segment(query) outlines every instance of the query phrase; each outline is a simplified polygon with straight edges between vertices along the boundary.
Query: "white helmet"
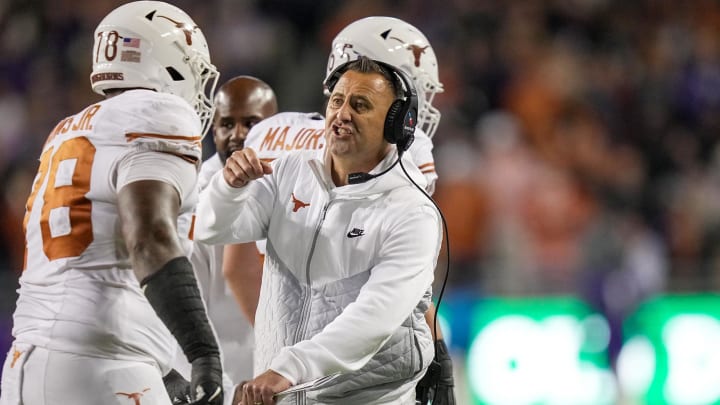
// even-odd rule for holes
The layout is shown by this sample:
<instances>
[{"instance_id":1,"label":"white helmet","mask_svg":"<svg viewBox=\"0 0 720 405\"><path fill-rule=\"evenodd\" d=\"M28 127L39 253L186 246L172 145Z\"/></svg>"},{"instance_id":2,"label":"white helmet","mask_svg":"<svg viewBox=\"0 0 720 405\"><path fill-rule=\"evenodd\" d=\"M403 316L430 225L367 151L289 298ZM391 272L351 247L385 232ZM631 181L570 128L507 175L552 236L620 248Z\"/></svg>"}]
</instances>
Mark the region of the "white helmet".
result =
<instances>
[{"instance_id":1,"label":"white helmet","mask_svg":"<svg viewBox=\"0 0 720 405\"><path fill-rule=\"evenodd\" d=\"M434 95L443 91L443 87L439 80L437 61L435 54L427 38L415 27L399 19L381 16L383 17L369 17L358 20L345 27L333 40L327 66L326 79L334 69L342 64L356 59L361 55L377 60L404 70L413 80L418 93L419 102L418 125L429 137L433 136L442 114L432 105Z\"/></svg>"},{"instance_id":2,"label":"white helmet","mask_svg":"<svg viewBox=\"0 0 720 405\"><path fill-rule=\"evenodd\" d=\"M122 5L109 13L96 28L93 50L93 70L90 78L93 91L103 95L107 89L124 88L147 88L180 96L192 105L201 119L203 136L209 127L214 110L212 101L219 71L211 64L208 47L203 33L189 16L176 6L158 1L137 1Z\"/></svg>"}]
</instances>

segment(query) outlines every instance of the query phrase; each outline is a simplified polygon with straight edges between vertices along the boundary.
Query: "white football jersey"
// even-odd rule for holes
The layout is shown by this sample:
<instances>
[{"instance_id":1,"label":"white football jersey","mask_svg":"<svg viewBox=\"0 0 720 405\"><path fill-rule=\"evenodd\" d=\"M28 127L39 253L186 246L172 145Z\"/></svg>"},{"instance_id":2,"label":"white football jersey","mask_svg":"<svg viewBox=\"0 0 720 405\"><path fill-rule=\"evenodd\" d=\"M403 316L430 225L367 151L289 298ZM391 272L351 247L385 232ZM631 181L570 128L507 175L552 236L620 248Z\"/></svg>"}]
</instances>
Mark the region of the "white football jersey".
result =
<instances>
[{"instance_id":1,"label":"white football jersey","mask_svg":"<svg viewBox=\"0 0 720 405\"><path fill-rule=\"evenodd\" d=\"M317 113L281 112L259 122L251 128L245 140L244 147L253 149L261 160L268 162L278 158L291 151L298 150L316 150L325 148L325 121L323 116Z\"/></svg>"},{"instance_id":2,"label":"white football jersey","mask_svg":"<svg viewBox=\"0 0 720 405\"><path fill-rule=\"evenodd\" d=\"M252 127L245 141L245 146L253 149L261 160L271 161L288 152L299 150L310 150L323 149L325 145L325 119L320 113L282 112L267 118ZM415 140L408 151L417 166L425 176L428 183L428 191L432 194L437 177L432 153L433 145L431 140L420 128L415 129Z\"/></svg>"},{"instance_id":3,"label":"white football jersey","mask_svg":"<svg viewBox=\"0 0 720 405\"><path fill-rule=\"evenodd\" d=\"M61 121L50 134L43 148L38 171L27 203L24 223L26 232L26 265L21 278L13 331L16 340L50 349L101 357L133 360L154 358L164 370L168 366L176 347L175 341L147 301L132 270L120 229L117 201L118 183L123 176L122 162L139 154L156 153L161 157L176 155L191 163L186 163L174 158L157 160L152 167L143 168L140 176L133 174L133 180L164 180L178 188L177 175L163 162L172 161L175 165L198 164L201 158L200 120L190 105L178 96L145 90L131 90L92 105L79 113ZM189 238L192 212L197 201L197 170L184 170L183 184L193 184L178 192L182 199L178 228L180 239L188 255L192 246Z\"/></svg>"}]
</instances>

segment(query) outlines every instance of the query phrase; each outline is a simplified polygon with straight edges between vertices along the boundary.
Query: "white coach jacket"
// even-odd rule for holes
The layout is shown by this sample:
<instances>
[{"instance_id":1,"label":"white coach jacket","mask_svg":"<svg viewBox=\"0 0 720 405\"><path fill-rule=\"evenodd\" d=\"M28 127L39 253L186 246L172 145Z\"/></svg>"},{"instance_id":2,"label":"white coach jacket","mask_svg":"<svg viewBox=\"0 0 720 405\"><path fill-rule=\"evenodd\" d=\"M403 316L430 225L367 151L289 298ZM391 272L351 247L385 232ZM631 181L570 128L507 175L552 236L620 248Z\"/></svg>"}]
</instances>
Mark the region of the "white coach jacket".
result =
<instances>
[{"instance_id":1,"label":"white coach jacket","mask_svg":"<svg viewBox=\"0 0 720 405\"><path fill-rule=\"evenodd\" d=\"M327 164L328 158L322 150L291 153L272 162L273 172L240 188L230 188L219 171L201 195L195 229L195 239L209 243L238 243L267 238L267 250L255 328L256 347L254 369L256 375L270 368L296 384L339 372L339 376L321 389L284 398L280 403L334 403L351 404L398 403L414 397L414 385L423 375L433 356L432 338L424 317L442 238L440 216L430 200L411 183L398 165L384 175L360 184L334 187ZM410 158L403 156L403 165L421 189L425 179ZM393 151L371 173L379 172L398 159Z\"/></svg>"}]
</instances>

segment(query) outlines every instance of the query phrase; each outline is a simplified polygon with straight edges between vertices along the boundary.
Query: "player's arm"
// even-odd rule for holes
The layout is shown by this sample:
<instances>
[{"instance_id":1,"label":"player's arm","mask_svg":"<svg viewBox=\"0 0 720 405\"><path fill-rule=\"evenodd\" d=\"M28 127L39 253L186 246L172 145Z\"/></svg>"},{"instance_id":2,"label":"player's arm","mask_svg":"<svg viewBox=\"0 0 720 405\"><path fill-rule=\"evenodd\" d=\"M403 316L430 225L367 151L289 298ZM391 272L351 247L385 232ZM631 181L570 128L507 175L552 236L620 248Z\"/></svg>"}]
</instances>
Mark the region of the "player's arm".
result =
<instances>
[{"instance_id":1,"label":"player's arm","mask_svg":"<svg viewBox=\"0 0 720 405\"><path fill-rule=\"evenodd\" d=\"M161 173L169 169L187 170L189 164L176 156L160 153L147 152L121 162L118 172L120 180L118 196L118 207L121 225L121 231L129 253L132 266L148 301L159 317L175 337L192 366L191 385L198 404L222 404L222 373L218 346L208 320L191 264L181 246L176 227L177 220L181 204L181 197L177 188L169 182L154 179L144 180L138 173L138 167L147 167L148 159L156 163L155 169Z\"/></svg>"},{"instance_id":2,"label":"player's arm","mask_svg":"<svg viewBox=\"0 0 720 405\"><path fill-rule=\"evenodd\" d=\"M426 405L431 398L433 404L446 405L454 405L455 403L453 370L452 359L449 354L440 325L435 326L436 318L435 313L436 309L435 304L431 302L428 309L425 313L425 318L429 326L435 342L435 356L425 375L418 383L416 390L416 400L422 405Z\"/></svg>"},{"instance_id":3,"label":"player's arm","mask_svg":"<svg viewBox=\"0 0 720 405\"><path fill-rule=\"evenodd\" d=\"M426 374L418 383L416 390L416 399L419 404L426 405L431 398L435 404L442 405L455 405L453 365L447 348L441 326L437 321L436 316L436 305L431 301L429 306L425 313L425 319L430 328L435 344L435 356ZM428 193L432 194L433 190L427 189ZM428 178L429 184L435 184L430 182Z\"/></svg>"},{"instance_id":4,"label":"player's arm","mask_svg":"<svg viewBox=\"0 0 720 405\"><path fill-rule=\"evenodd\" d=\"M438 323L436 326L436 315L435 317L436 308L433 302L431 301L425 314L425 319L430 328L432 335L434 340L440 340L444 339L441 327Z\"/></svg>"},{"instance_id":5,"label":"player's arm","mask_svg":"<svg viewBox=\"0 0 720 405\"><path fill-rule=\"evenodd\" d=\"M253 326L259 298L262 275L262 264L260 260L255 242L246 243L226 245L224 251L222 269L224 277L243 313Z\"/></svg>"},{"instance_id":6,"label":"player's arm","mask_svg":"<svg viewBox=\"0 0 720 405\"><path fill-rule=\"evenodd\" d=\"M140 282L153 275L172 259L184 256L177 234L176 225L180 204L180 198L176 190L170 185L161 181L151 180L144 180L131 183L122 188L119 193L118 199L123 236L130 255L133 269Z\"/></svg>"}]
</instances>

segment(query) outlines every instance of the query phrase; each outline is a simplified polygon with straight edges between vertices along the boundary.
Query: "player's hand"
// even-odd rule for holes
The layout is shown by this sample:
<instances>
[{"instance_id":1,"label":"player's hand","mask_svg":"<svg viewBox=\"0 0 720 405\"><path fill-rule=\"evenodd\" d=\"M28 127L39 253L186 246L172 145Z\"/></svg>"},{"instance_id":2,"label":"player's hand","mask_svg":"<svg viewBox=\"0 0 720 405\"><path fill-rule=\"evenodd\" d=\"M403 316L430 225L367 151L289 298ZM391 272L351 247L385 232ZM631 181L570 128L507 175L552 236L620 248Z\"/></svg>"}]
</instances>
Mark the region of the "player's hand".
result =
<instances>
[{"instance_id":1,"label":"player's hand","mask_svg":"<svg viewBox=\"0 0 720 405\"><path fill-rule=\"evenodd\" d=\"M163 382L173 405L190 404L190 395L191 389L190 382L186 380L180 373L173 369L167 375L163 377Z\"/></svg>"},{"instance_id":2,"label":"player's hand","mask_svg":"<svg viewBox=\"0 0 720 405\"><path fill-rule=\"evenodd\" d=\"M244 148L246 149L236 150L232 155L227 158L225 166L223 170L223 177L230 186L238 188L244 186L250 181L261 177L272 172L271 166L267 163L260 160L251 148Z\"/></svg>"},{"instance_id":3,"label":"player's hand","mask_svg":"<svg viewBox=\"0 0 720 405\"><path fill-rule=\"evenodd\" d=\"M290 381L274 371L268 370L254 379L243 384L242 387L242 400L239 404L246 405L275 405L274 394L289 388L291 385Z\"/></svg>"},{"instance_id":4,"label":"player's hand","mask_svg":"<svg viewBox=\"0 0 720 405\"><path fill-rule=\"evenodd\" d=\"M232 402L231 400L231 405L240 405L242 404L243 392L243 387L247 381L242 381L236 385L234 389L233 398Z\"/></svg>"},{"instance_id":5,"label":"player's hand","mask_svg":"<svg viewBox=\"0 0 720 405\"><path fill-rule=\"evenodd\" d=\"M191 376L191 391L192 405L223 405L222 368L219 356L204 356L196 359L191 363L192 367Z\"/></svg>"},{"instance_id":6,"label":"player's hand","mask_svg":"<svg viewBox=\"0 0 720 405\"><path fill-rule=\"evenodd\" d=\"M416 399L421 404L427 404L430 399L433 405L455 405L454 384L452 361L444 340L441 339L436 342L436 355L427 371L425 376L420 380L416 388Z\"/></svg>"}]
</instances>

